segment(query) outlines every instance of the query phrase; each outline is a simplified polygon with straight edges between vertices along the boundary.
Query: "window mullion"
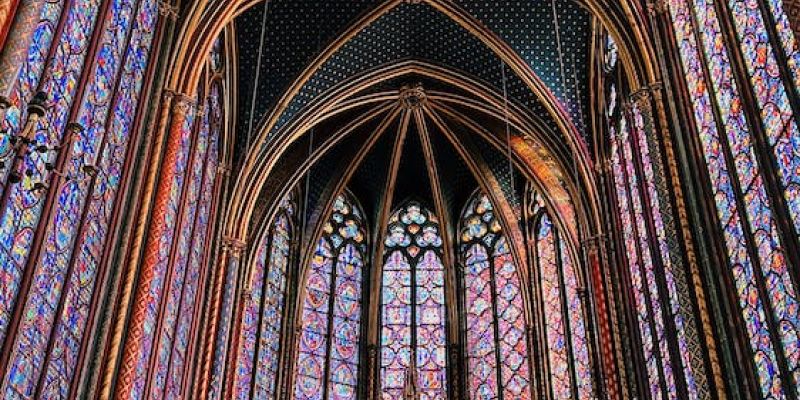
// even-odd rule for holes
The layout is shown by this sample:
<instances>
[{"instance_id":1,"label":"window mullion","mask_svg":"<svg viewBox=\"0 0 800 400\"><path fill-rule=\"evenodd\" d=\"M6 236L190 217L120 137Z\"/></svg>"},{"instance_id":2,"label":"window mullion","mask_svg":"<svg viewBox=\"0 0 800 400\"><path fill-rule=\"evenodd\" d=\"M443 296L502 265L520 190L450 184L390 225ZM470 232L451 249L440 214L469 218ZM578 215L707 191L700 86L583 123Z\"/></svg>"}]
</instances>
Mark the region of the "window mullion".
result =
<instances>
[{"instance_id":1,"label":"window mullion","mask_svg":"<svg viewBox=\"0 0 800 400\"><path fill-rule=\"evenodd\" d=\"M499 320L499 315L497 305L497 299L498 293L496 283L496 274L494 260L495 260L494 249L484 246L487 256L488 268L490 272L491 303L492 307L493 327L495 343L494 344L494 349L496 361L496 368L498 388L497 399L502 400L504 399L504 387L502 379L502 360L500 354ZM483 247L483 242L479 244ZM496 245L496 240L494 242Z\"/></svg>"},{"instance_id":2,"label":"window mullion","mask_svg":"<svg viewBox=\"0 0 800 400\"><path fill-rule=\"evenodd\" d=\"M274 236L274 229L270 226L268 229L265 246L267 250L265 258L264 275L262 279L262 289L261 298L256 300L260 302L259 303L258 318L257 316L255 344L253 355L252 369L250 373L253 377L257 377L257 372L259 368L258 361L258 356L261 346L260 339L261 339L263 315L266 297L264 291L268 282L269 270L271 266L270 257ZM250 389L249 398L254 399L257 383L254 378L250 385ZM257 254L258 250L257 248L252 254ZM257 263L257 258L253 260Z\"/></svg>"},{"instance_id":3,"label":"window mullion","mask_svg":"<svg viewBox=\"0 0 800 400\"><path fill-rule=\"evenodd\" d=\"M338 260L340 256L341 250L344 246L343 244L337 248L332 248L331 265L328 305L328 318L326 330L326 338L325 361L323 371L321 378L323 396L322 399L327 400L330 383L330 364L333 346L333 326L336 282L338 266Z\"/></svg>"},{"instance_id":4,"label":"window mullion","mask_svg":"<svg viewBox=\"0 0 800 400\"><path fill-rule=\"evenodd\" d=\"M574 398L579 400L578 391L578 381L575 366L576 361L574 353L574 348L572 340L572 329L571 320L569 317L569 309L566 285L563 268L563 256L561 252L561 239L558 230L553 228L553 244L556 263L556 269L558 276L558 281L559 293L561 300L562 318L564 322L564 334L567 342L568 366L571 378L571 391Z\"/></svg>"}]
</instances>

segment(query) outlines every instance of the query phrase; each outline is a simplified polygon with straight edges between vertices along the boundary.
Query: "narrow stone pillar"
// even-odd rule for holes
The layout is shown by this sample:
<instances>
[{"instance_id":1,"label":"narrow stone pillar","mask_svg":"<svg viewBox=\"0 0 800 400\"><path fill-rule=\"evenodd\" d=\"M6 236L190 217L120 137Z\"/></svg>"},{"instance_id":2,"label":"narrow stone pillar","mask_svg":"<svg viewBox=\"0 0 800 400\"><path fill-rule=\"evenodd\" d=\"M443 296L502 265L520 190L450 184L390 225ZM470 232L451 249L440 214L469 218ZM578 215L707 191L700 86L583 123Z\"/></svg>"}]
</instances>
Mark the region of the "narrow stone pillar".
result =
<instances>
[{"instance_id":1,"label":"narrow stone pillar","mask_svg":"<svg viewBox=\"0 0 800 400\"><path fill-rule=\"evenodd\" d=\"M226 360L229 355L236 356L234 352L229 353L231 334L233 322L234 307L238 273L243 260L246 247L245 242L234 238L224 238L224 246L228 247L228 255L221 287L221 297L218 312L212 316L218 323L214 334L213 362L211 366L210 383L210 388L208 392L208 399L222 399L224 383L226 376Z\"/></svg>"},{"instance_id":2,"label":"narrow stone pillar","mask_svg":"<svg viewBox=\"0 0 800 400\"><path fill-rule=\"evenodd\" d=\"M153 327L147 322L157 316L152 315L152 303L157 300L153 295L164 291L162 274L166 268L160 268L167 264L176 226L178 207L183 181L179 176L185 172L184 164L189 152L194 116L195 105L193 100L185 96L177 96L173 102L172 115L159 175L158 185L155 187L153 207L149 217L150 225L147 231L134 299L131 308L127 331L128 335L125 341L117 385L115 392L117 398L139 397L145 395L139 391L138 383L146 381L148 358L152 356L152 346L148 341L155 339L155 332L145 332Z\"/></svg>"},{"instance_id":3,"label":"narrow stone pillar","mask_svg":"<svg viewBox=\"0 0 800 400\"><path fill-rule=\"evenodd\" d=\"M601 378L603 379L602 387L594 389L598 392L605 391L608 399L621 399L620 394L617 390L617 384L619 380L617 373L617 367L611 345L613 341L610 324L603 275L598 243L602 238L594 237L585 242L586 253L586 257L589 264L589 280L593 289L595 312L597 319L597 327L599 338L599 346L600 364L603 371Z\"/></svg>"}]
</instances>

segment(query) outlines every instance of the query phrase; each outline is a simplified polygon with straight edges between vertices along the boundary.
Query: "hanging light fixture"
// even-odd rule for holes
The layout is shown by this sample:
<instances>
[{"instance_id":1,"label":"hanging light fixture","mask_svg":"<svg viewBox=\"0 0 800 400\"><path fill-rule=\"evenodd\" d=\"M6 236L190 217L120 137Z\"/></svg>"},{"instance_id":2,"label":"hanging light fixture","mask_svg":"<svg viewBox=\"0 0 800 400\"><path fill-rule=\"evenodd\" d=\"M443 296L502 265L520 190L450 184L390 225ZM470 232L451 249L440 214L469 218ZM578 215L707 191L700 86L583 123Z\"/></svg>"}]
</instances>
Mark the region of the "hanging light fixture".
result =
<instances>
[{"instance_id":1,"label":"hanging light fixture","mask_svg":"<svg viewBox=\"0 0 800 400\"><path fill-rule=\"evenodd\" d=\"M9 182L14 183L20 182L23 173L25 173L23 159L33 151L45 152L47 148L35 144L35 133L38 122L45 114L47 107L46 105L47 97L46 93L40 91L35 94L28 105L28 117L24 127L20 134L11 136L7 139L11 146L10 151L13 155L10 161L10 165L11 171L9 175ZM6 168L5 162L0 162L0 169ZM32 171L27 174L32 174ZM8 134L8 132L3 133Z\"/></svg>"}]
</instances>

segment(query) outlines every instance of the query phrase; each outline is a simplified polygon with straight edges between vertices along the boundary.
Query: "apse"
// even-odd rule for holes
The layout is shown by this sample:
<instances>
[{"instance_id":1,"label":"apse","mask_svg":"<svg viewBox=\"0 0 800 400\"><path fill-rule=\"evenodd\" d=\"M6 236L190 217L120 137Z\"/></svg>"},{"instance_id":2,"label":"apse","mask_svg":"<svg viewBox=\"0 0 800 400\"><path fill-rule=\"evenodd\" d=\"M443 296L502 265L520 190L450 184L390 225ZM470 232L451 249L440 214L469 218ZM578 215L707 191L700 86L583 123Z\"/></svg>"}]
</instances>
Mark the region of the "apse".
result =
<instances>
[{"instance_id":1,"label":"apse","mask_svg":"<svg viewBox=\"0 0 800 400\"><path fill-rule=\"evenodd\" d=\"M284 384L296 399L333 398L462 398L473 393L481 397L528 398L541 389L568 397L575 393L590 397L593 387L585 305L578 294L583 279L572 260L575 256L567 234L548 214L546 202L509 152L511 138L519 135L507 103L486 104L474 92L423 73L408 73L357 92L347 91L348 109L308 129L287 152L298 152L313 160L297 168L293 178L282 173L267 183L281 188L278 178L291 182L283 194L277 194L274 212L265 207L267 225L258 228L261 243L247 283L255 296L243 305L246 311L238 352L233 394L239 398L276 396L276 385ZM279 334L292 319L297 333L293 341L281 340ZM290 278L297 281L295 305L287 304ZM513 239L532 235L531 246L514 246ZM281 359L294 365L291 371L280 372ZM550 382L537 389L534 374ZM314 222L299 225L297 212ZM532 364L531 358L539 356L548 366ZM539 317L531 312L535 307L545 312ZM298 243L293 256L288 242ZM529 339L540 334L535 348ZM422 71L423 63L408 63ZM296 311L281 313L283 306ZM310 209L296 209L300 202Z\"/></svg>"},{"instance_id":2,"label":"apse","mask_svg":"<svg viewBox=\"0 0 800 400\"><path fill-rule=\"evenodd\" d=\"M793 0L203 0L0 0L0 399L204 399L281 400L740 399L797 400L800 395L800 41L800 11Z\"/></svg>"}]
</instances>

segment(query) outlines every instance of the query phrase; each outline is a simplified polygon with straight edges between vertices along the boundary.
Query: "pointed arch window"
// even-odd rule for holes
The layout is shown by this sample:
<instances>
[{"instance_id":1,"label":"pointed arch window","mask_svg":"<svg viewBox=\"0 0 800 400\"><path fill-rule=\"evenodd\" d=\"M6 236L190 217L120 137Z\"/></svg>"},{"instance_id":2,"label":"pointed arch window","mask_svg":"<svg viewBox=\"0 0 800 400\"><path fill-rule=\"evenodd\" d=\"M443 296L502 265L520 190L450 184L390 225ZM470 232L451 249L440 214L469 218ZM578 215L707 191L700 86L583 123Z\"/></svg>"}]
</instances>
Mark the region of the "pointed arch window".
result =
<instances>
[{"instance_id":1,"label":"pointed arch window","mask_svg":"<svg viewBox=\"0 0 800 400\"><path fill-rule=\"evenodd\" d=\"M541 299L543 314L544 348L549 390L554 399L576 398L583 399L595 398L591 372L591 364L585 317L586 313L581 297L579 273L572 253L549 215L539 194L529 186L526 194L529 207L530 250L533 256L530 274L534 289L538 292L536 297Z\"/></svg>"},{"instance_id":2,"label":"pointed arch window","mask_svg":"<svg viewBox=\"0 0 800 400\"><path fill-rule=\"evenodd\" d=\"M274 220L264 232L259 241L249 282L250 297L246 300L236 371L236 399L274 399L277 391L278 365L281 348L281 333L284 323L283 309L286 303L287 276L289 272L291 256L291 246L294 236L294 216L295 212L294 199L290 192L283 200Z\"/></svg>"},{"instance_id":3,"label":"pointed arch window","mask_svg":"<svg viewBox=\"0 0 800 400\"><path fill-rule=\"evenodd\" d=\"M318 241L307 272L304 285L305 294L302 303L301 317L302 325L299 337L294 380L295 380L295 399L356 399L360 360L362 297L362 280L367 271L366 258L367 235L362 211L349 194L344 193L336 197L329 219L325 222L322 235Z\"/></svg>"},{"instance_id":4,"label":"pointed arch window","mask_svg":"<svg viewBox=\"0 0 800 400\"><path fill-rule=\"evenodd\" d=\"M460 252L464 267L462 273L465 296L467 379L470 398L491 399L518 399L531 397L531 376L527 335L527 325L524 312L523 293L520 278L505 235L488 196L476 193L469 202L462 216L460 231Z\"/></svg>"},{"instance_id":5,"label":"pointed arch window","mask_svg":"<svg viewBox=\"0 0 800 400\"><path fill-rule=\"evenodd\" d=\"M400 208L391 216L384 244L383 265L381 284L381 382L381 391L383 399L400 399L410 383L406 380L416 378L413 386L421 399L447 399L447 349L445 293L445 271L442 262L442 242L438 218L415 201Z\"/></svg>"},{"instance_id":6,"label":"pointed arch window","mask_svg":"<svg viewBox=\"0 0 800 400\"><path fill-rule=\"evenodd\" d=\"M800 354L797 339L800 328L800 298L798 294L798 239L800 232L800 183L797 172L800 165L797 144L800 140L798 125L798 50L780 1L771 0L765 3L730 0L726 2L671 0L667 2L692 107L697 138L702 148L702 159L723 237L723 245L729 261L728 275L733 282L753 363L762 397L800 396ZM724 35L729 26L736 40Z\"/></svg>"}]
</instances>

